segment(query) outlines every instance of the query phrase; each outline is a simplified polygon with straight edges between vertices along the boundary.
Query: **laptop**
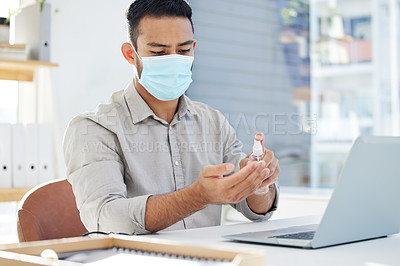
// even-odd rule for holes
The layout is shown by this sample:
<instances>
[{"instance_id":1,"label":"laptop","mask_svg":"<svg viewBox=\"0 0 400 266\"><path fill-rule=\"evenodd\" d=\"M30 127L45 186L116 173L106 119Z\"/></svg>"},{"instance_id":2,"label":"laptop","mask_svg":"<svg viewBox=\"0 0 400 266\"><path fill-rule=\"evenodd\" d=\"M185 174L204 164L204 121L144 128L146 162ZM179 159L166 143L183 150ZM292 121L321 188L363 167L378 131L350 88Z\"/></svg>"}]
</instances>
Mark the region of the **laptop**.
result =
<instances>
[{"instance_id":1,"label":"laptop","mask_svg":"<svg viewBox=\"0 0 400 266\"><path fill-rule=\"evenodd\" d=\"M343 167L332 195L321 221L319 224L289 227L275 230L252 232L223 236L224 238L237 241L306 248L319 248L341 244L382 237L400 232L400 137L359 137L354 143Z\"/></svg>"}]
</instances>

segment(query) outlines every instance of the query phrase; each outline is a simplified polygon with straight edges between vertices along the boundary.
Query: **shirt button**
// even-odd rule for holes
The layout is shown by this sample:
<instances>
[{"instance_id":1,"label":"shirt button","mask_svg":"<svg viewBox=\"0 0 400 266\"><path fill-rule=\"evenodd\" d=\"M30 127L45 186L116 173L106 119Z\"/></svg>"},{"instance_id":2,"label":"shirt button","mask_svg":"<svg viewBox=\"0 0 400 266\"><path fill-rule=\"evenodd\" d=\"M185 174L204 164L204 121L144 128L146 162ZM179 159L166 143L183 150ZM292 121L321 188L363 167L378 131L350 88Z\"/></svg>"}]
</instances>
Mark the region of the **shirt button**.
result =
<instances>
[{"instance_id":1,"label":"shirt button","mask_svg":"<svg viewBox=\"0 0 400 266\"><path fill-rule=\"evenodd\" d=\"M178 166L179 166L180 162L179 164L179 161L175 161L175 165Z\"/></svg>"}]
</instances>

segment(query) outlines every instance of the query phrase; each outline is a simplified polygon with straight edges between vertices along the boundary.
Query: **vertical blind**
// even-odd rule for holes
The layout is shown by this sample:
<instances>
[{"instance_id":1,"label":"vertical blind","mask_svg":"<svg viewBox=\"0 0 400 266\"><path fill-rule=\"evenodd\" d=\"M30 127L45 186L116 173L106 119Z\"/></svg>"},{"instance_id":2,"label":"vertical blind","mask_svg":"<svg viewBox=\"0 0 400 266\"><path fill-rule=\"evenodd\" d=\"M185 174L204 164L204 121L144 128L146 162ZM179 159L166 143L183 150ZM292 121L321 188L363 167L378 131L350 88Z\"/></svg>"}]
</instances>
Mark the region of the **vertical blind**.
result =
<instances>
[{"instance_id":1,"label":"vertical blind","mask_svg":"<svg viewBox=\"0 0 400 266\"><path fill-rule=\"evenodd\" d=\"M308 41L308 20L300 17L301 13L290 7L294 1L264 0L191 0L190 3L193 9L193 20L197 42L193 72L193 83L187 93L192 100L203 102L221 111L236 131L238 138L244 143L244 153L250 153L254 136L258 132L265 132L267 147L273 150L283 165L287 162L281 173L281 180L288 184L303 184L308 177L308 162L310 142L310 132L305 132L302 123L308 115L308 103L301 111L295 103L295 89L309 90L309 59L306 45ZM285 24L284 16L287 12L297 18L294 22ZM294 169L300 160L305 163L307 169Z\"/></svg>"}]
</instances>

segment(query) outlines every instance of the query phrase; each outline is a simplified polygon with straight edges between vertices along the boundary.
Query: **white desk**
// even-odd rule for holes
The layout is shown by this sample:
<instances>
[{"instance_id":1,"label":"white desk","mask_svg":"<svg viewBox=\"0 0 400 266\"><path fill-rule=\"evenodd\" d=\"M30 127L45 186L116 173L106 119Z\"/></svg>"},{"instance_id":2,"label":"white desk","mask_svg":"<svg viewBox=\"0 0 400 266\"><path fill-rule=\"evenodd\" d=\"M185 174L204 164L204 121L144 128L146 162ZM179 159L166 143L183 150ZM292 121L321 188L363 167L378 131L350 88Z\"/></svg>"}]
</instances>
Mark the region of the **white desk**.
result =
<instances>
[{"instance_id":1,"label":"white desk","mask_svg":"<svg viewBox=\"0 0 400 266\"><path fill-rule=\"evenodd\" d=\"M262 245L232 242L224 239L220 236L231 234L262 230L270 230L288 226L314 223L318 223L321 217L312 216L310 217L302 217L294 219L285 219L256 223L250 223L211 227L178 231L162 232L146 236L146 237L176 240L191 244L203 246L220 245L238 248L248 248L261 250L265 252L266 256L266 265L291 265L316 265L320 266L339 265L381 266L396 265L400 265L400 234L395 235L384 238L313 250Z\"/></svg>"}]
</instances>

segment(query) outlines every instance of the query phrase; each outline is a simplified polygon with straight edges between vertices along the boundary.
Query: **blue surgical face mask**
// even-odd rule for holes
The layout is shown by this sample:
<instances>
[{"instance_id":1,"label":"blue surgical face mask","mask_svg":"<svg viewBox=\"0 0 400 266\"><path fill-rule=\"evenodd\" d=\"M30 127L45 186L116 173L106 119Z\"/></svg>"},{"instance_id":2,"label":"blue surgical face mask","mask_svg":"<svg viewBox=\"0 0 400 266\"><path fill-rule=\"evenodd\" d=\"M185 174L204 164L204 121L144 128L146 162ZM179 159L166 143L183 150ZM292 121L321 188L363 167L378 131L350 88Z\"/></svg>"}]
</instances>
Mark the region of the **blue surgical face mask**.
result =
<instances>
[{"instance_id":1,"label":"blue surgical face mask","mask_svg":"<svg viewBox=\"0 0 400 266\"><path fill-rule=\"evenodd\" d=\"M176 54L146 57L141 57L143 67L139 82L149 93L159 100L166 101L177 99L187 90L192 81L192 74L191 70L194 58L193 56L186 56Z\"/></svg>"}]
</instances>

